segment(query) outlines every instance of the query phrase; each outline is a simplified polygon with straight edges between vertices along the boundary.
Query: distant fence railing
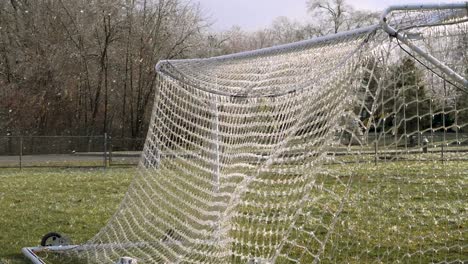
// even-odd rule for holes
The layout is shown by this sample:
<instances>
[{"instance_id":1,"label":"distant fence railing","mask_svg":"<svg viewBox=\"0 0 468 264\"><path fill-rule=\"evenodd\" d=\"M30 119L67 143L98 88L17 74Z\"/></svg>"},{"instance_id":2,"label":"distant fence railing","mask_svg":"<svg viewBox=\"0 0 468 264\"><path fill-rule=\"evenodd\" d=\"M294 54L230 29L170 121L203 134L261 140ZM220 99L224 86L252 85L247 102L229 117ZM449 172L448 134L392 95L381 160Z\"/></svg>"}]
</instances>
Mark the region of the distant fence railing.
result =
<instances>
[{"instance_id":1,"label":"distant fence railing","mask_svg":"<svg viewBox=\"0 0 468 264\"><path fill-rule=\"evenodd\" d=\"M105 135L96 136L0 136L0 168L22 167L93 167L126 166L137 165L145 142L145 138L131 138L113 137ZM410 138L399 138L395 144L395 136L390 134L375 138L371 133L365 138L354 139L336 138L341 144L337 145L329 150L331 154L338 156L347 155L373 155L376 163L383 158L392 160L391 156L396 152L406 152L409 160L416 153L425 152L434 155L439 155L441 160L468 160L468 133L430 133L416 134ZM360 146L364 140L368 141L366 149Z\"/></svg>"},{"instance_id":2,"label":"distant fence railing","mask_svg":"<svg viewBox=\"0 0 468 264\"><path fill-rule=\"evenodd\" d=\"M137 165L139 154L143 148L145 138L124 138L118 137L114 138L107 135L99 135L97 136L0 136L0 167L52 167L59 166L72 167L77 166L84 167L93 166L91 167L101 166L105 167L115 165Z\"/></svg>"}]
</instances>

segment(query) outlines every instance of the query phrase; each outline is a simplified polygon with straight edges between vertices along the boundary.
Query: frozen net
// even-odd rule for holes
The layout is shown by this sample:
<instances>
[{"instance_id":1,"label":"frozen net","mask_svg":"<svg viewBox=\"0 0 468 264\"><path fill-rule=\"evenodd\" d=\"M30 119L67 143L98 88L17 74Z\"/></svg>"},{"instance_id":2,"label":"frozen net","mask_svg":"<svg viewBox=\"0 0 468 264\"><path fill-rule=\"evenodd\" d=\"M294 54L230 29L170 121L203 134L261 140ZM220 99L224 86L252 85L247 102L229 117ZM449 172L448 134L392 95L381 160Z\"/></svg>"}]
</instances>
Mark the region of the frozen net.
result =
<instances>
[{"instance_id":1,"label":"frozen net","mask_svg":"<svg viewBox=\"0 0 468 264\"><path fill-rule=\"evenodd\" d=\"M416 55L377 26L263 50L207 59L164 61L158 65L157 89L151 122L138 173L118 210L106 226L86 244L69 253L90 263L112 263L124 256L130 256L142 263L332 263L431 262L462 262L467 260L467 234L468 100L465 85L446 77L428 62ZM466 76L468 63L467 14L465 9L433 9L422 11L394 11L388 22L417 45L443 62L462 76Z\"/></svg>"}]
</instances>

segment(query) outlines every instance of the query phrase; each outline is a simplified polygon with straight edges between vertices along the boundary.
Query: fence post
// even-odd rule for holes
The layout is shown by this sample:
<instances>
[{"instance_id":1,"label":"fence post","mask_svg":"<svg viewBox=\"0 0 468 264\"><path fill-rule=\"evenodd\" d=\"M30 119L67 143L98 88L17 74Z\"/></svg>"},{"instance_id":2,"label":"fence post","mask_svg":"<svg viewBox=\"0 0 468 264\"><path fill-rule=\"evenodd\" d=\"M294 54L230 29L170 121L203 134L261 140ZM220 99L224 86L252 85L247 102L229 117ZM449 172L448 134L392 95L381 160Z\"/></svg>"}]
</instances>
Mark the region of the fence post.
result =
<instances>
[{"instance_id":1,"label":"fence post","mask_svg":"<svg viewBox=\"0 0 468 264\"><path fill-rule=\"evenodd\" d=\"M378 162L378 144L376 140L374 143L374 157L375 155L374 160L375 166L377 166Z\"/></svg>"},{"instance_id":2,"label":"fence post","mask_svg":"<svg viewBox=\"0 0 468 264\"><path fill-rule=\"evenodd\" d=\"M14 149L13 151L12 146L13 145L12 142L13 138L10 132L8 132L7 135L8 139L7 137L8 141L7 146L8 155L12 155L13 157L14 153Z\"/></svg>"},{"instance_id":3,"label":"fence post","mask_svg":"<svg viewBox=\"0 0 468 264\"><path fill-rule=\"evenodd\" d=\"M22 164L23 148L23 136L20 136L19 141L20 139L19 146L19 165L21 171L22 169Z\"/></svg>"},{"instance_id":4,"label":"fence post","mask_svg":"<svg viewBox=\"0 0 468 264\"><path fill-rule=\"evenodd\" d=\"M444 162L444 150L445 140L441 145L441 160L443 164Z\"/></svg>"},{"instance_id":5,"label":"fence post","mask_svg":"<svg viewBox=\"0 0 468 264\"><path fill-rule=\"evenodd\" d=\"M104 133L104 151L103 155L104 159L104 168L107 168L107 164L108 166L107 161L107 133Z\"/></svg>"},{"instance_id":6,"label":"fence post","mask_svg":"<svg viewBox=\"0 0 468 264\"><path fill-rule=\"evenodd\" d=\"M108 165L111 166L112 164L112 158L113 154L112 153L113 149L113 145L112 136L109 136L109 147L108 147L109 149L108 162L109 160Z\"/></svg>"}]
</instances>

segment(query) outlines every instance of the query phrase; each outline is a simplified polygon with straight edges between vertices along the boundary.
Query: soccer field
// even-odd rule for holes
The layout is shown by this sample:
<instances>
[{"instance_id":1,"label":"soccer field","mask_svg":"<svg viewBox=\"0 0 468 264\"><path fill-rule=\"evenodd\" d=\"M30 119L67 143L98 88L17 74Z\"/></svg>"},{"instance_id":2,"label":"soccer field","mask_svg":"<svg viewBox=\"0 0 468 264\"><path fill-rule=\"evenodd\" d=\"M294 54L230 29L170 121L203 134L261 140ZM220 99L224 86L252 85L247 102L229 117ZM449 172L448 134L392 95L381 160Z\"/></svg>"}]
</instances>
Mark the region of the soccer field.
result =
<instances>
[{"instance_id":1,"label":"soccer field","mask_svg":"<svg viewBox=\"0 0 468 264\"><path fill-rule=\"evenodd\" d=\"M393 162L376 165L368 164L356 164L348 166L332 165L324 166L323 174L317 175L317 182L321 183L320 189L335 189L335 194L339 192L336 181L346 182L348 176L352 176L350 191L337 222L323 253L323 262L352 263L392 263L398 260L404 263L424 263L467 259L466 205L468 201L466 189L468 182L468 162ZM42 236L48 232L55 231L69 236L74 243L82 243L93 236L103 226L116 209L136 171L136 168L86 169L36 169L21 170L11 169L0 170L0 243L0 263L28 263L19 252L22 247L38 245ZM338 204L331 202L317 202L306 206L310 217L300 221L309 221L303 228L310 227L320 239L320 228L314 227L314 219L326 217L325 211ZM311 197L321 195L320 200L326 201L332 198L323 196L325 192L314 189Z\"/></svg>"},{"instance_id":2,"label":"soccer field","mask_svg":"<svg viewBox=\"0 0 468 264\"><path fill-rule=\"evenodd\" d=\"M39 245L41 237L49 232L54 231L64 234L70 237L74 243L82 243L98 232L115 210L122 199L135 172L136 168L86 169L36 169L0 169L0 176L0 227L0 263L30 263L23 258L21 251L21 247Z\"/></svg>"}]
</instances>

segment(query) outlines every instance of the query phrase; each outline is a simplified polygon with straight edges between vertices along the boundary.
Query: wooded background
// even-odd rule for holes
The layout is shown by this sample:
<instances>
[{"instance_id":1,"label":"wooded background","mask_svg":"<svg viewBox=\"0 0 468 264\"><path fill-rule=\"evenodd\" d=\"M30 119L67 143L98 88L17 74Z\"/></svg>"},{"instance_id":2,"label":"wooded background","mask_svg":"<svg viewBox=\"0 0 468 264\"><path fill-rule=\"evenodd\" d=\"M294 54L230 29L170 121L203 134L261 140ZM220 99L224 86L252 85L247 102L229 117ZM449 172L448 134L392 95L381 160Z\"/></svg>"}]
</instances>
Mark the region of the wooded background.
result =
<instances>
[{"instance_id":1,"label":"wooded background","mask_svg":"<svg viewBox=\"0 0 468 264\"><path fill-rule=\"evenodd\" d=\"M248 33L237 26L225 32L213 32L209 26L213 23L196 1L180 0L3 0L0 4L0 135L100 135L107 133L117 137L141 138L145 136L149 120L155 89L156 73L154 67L160 59L176 59L213 56L255 49L292 42L377 23L378 13L356 11L343 0L306 0L308 10L312 18L308 23L293 21L285 17L275 19L269 28Z\"/></svg>"}]
</instances>

